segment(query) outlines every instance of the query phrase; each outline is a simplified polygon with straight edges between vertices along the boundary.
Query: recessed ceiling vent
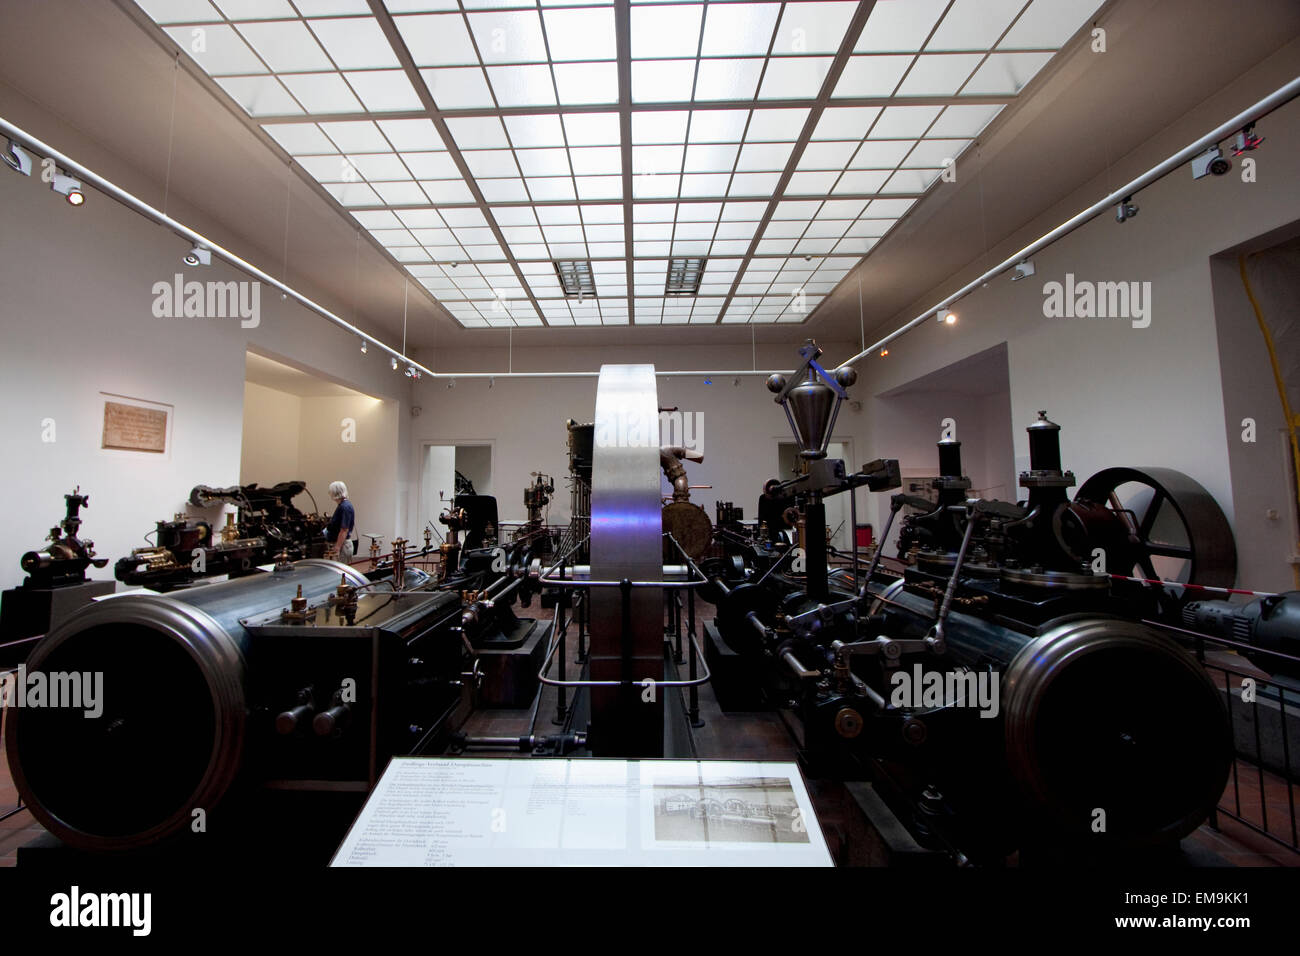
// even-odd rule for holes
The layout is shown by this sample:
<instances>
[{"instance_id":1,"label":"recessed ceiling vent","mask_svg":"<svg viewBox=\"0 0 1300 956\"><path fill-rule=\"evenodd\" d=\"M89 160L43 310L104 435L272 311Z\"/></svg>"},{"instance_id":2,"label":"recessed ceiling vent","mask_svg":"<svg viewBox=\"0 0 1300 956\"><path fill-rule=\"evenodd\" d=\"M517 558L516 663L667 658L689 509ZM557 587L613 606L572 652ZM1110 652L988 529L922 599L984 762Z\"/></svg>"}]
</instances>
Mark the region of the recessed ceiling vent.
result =
<instances>
[{"instance_id":1,"label":"recessed ceiling vent","mask_svg":"<svg viewBox=\"0 0 1300 956\"><path fill-rule=\"evenodd\" d=\"M666 295L695 295L698 291L704 270L705 258L693 257L695 258L672 258L669 262L665 292Z\"/></svg>"},{"instance_id":2,"label":"recessed ceiling vent","mask_svg":"<svg viewBox=\"0 0 1300 956\"><path fill-rule=\"evenodd\" d=\"M582 298L594 298L596 293L590 263L585 260L555 260L553 264L566 296Z\"/></svg>"}]
</instances>

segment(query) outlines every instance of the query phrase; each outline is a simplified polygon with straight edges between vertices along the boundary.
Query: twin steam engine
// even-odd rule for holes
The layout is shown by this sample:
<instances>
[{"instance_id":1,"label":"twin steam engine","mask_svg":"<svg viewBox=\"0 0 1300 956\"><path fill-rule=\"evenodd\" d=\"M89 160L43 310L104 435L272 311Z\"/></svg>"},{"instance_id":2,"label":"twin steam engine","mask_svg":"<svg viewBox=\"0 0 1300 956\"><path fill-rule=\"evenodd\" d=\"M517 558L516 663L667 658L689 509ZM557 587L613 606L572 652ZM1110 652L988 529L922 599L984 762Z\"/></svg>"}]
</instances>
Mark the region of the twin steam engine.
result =
<instances>
[{"instance_id":1,"label":"twin steam engine","mask_svg":"<svg viewBox=\"0 0 1300 956\"><path fill-rule=\"evenodd\" d=\"M836 411L856 375L849 367L827 373L815 361L821 350L809 342L798 374L768 380L788 417L805 462L802 474L779 490L797 503L799 540L786 545L787 535L726 536L728 558L706 562L719 614L705 636L715 687L722 705L748 709L758 702L793 709L802 721L802 758L812 774L867 780L922 846L956 859L984 862L1061 850L1107 855L1174 843L1204 821L1225 787L1232 750L1220 693L1191 654L1142 620L1177 613L1166 590L1116 580L1098 568L1155 578L1153 559L1184 561L1192 582L1229 585L1236 569L1227 522L1208 494L1187 476L1161 469L1110 469L1086 481L1073 501L1066 495L1075 478L1061 467L1058 427L1043 416L1029 428L1032 467L1020 479L1029 499L1021 504L968 498L957 441L941 442L937 502L894 494L889 522L908 504L918 509L899 530L906 568L901 574L881 568L879 548L869 568L827 569L824 498L863 486L874 492L901 487L897 461L875 461L856 474L825 455ZM1152 525L1161 506L1182 518L1190 533L1186 547L1153 542ZM1118 491L1138 485L1141 510L1120 504Z\"/></svg>"}]
</instances>

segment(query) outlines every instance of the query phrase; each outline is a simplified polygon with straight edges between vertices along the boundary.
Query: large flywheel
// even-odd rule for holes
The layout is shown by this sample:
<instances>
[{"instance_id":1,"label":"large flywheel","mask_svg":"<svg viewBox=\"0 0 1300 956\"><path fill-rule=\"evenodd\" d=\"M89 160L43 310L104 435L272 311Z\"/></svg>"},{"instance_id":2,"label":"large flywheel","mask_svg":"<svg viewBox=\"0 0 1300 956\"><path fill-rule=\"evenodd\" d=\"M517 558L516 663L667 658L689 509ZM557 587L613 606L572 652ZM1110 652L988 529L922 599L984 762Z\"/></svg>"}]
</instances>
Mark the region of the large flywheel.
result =
<instances>
[{"instance_id":1,"label":"large flywheel","mask_svg":"<svg viewBox=\"0 0 1300 956\"><path fill-rule=\"evenodd\" d=\"M1214 587L1233 587L1237 568L1235 542L1227 519L1209 492L1193 479L1179 471L1158 467L1113 467L1094 474L1079 489L1075 501L1084 501L1113 510L1127 529L1129 546L1123 564L1132 561L1131 567L1110 566L1111 573Z\"/></svg>"},{"instance_id":2,"label":"large flywheel","mask_svg":"<svg viewBox=\"0 0 1300 956\"><path fill-rule=\"evenodd\" d=\"M594 428L591 504L591 580L615 582L657 581L661 578L662 530L658 403L653 365L603 365L599 377ZM663 696L642 683L664 679L662 589L654 587L592 587L590 663L592 680L634 682L622 687L593 687L590 744L594 756L663 756Z\"/></svg>"}]
</instances>

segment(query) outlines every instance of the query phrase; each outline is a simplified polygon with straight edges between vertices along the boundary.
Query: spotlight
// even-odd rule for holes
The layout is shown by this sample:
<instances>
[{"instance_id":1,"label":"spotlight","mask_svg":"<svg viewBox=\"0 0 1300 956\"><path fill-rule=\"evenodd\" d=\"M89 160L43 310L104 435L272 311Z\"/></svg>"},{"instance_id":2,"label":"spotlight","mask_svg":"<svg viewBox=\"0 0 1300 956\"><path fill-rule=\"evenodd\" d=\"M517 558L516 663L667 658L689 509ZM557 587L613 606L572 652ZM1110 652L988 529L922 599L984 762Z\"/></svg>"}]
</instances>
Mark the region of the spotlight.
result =
<instances>
[{"instance_id":1,"label":"spotlight","mask_svg":"<svg viewBox=\"0 0 1300 956\"><path fill-rule=\"evenodd\" d=\"M1024 260L1016 265L1012 276L1011 281L1018 281L1035 274L1035 268L1034 263L1030 260Z\"/></svg>"},{"instance_id":2,"label":"spotlight","mask_svg":"<svg viewBox=\"0 0 1300 956\"><path fill-rule=\"evenodd\" d=\"M362 354L366 354L368 350L368 344L366 340L362 338L361 343L360 350Z\"/></svg>"},{"instance_id":3,"label":"spotlight","mask_svg":"<svg viewBox=\"0 0 1300 956\"><path fill-rule=\"evenodd\" d=\"M50 187L55 191L65 196L68 203L75 206L83 205L85 199L80 182L72 177L56 171Z\"/></svg>"},{"instance_id":4,"label":"spotlight","mask_svg":"<svg viewBox=\"0 0 1300 956\"><path fill-rule=\"evenodd\" d=\"M705 385L712 385L713 383L711 377L705 376L703 383Z\"/></svg>"},{"instance_id":5,"label":"spotlight","mask_svg":"<svg viewBox=\"0 0 1300 956\"><path fill-rule=\"evenodd\" d=\"M188 266L210 265L211 261L211 251L197 243L183 258L183 262Z\"/></svg>"},{"instance_id":6,"label":"spotlight","mask_svg":"<svg viewBox=\"0 0 1300 956\"><path fill-rule=\"evenodd\" d=\"M392 370L396 371L398 367L397 359L394 356L391 360L391 366Z\"/></svg>"},{"instance_id":7,"label":"spotlight","mask_svg":"<svg viewBox=\"0 0 1300 956\"><path fill-rule=\"evenodd\" d=\"M449 389L454 389L456 385L456 382L454 378L448 380L447 387Z\"/></svg>"},{"instance_id":8,"label":"spotlight","mask_svg":"<svg viewBox=\"0 0 1300 956\"><path fill-rule=\"evenodd\" d=\"M937 321L943 324L952 325L956 323L957 319L957 314L950 309L940 309L936 315Z\"/></svg>"},{"instance_id":9,"label":"spotlight","mask_svg":"<svg viewBox=\"0 0 1300 956\"><path fill-rule=\"evenodd\" d=\"M1132 196L1123 199L1117 206L1116 221L1122 223L1135 217L1139 211L1139 207L1132 202Z\"/></svg>"},{"instance_id":10,"label":"spotlight","mask_svg":"<svg viewBox=\"0 0 1300 956\"><path fill-rule=\"evenodd\" d=\"M1254 136L1254 124L1249 124L1236 134L1234 150L1234 155L1240 155L1245 152L1252 151L1258 148L1265 139L1261 137Z\"/></svg>"},{"instance_id":11,"label":"spotlight","mask_svg":"<svg viewBox=\"0 0 1300 956\"><path fill-rule=\"evenodd\" d=\"M886 348L882 348L879 353L880 357L887 357L889 354L889 350Z\"/></svg>"},{"instance_id":12,"label":"spotlight","mask_svg":"<svg viewBox=\"0 0 1300 956\"><path fill-rule=\"evenodd\" d=\"M1191 160L1191 166L1194 179L1200 179L1210 174L1221 176L1229 172L1232 166L1231 161L1223 156L1220 147L1216 145Z\"/></svg>"},{"instance_id":13,"label":"spotlight","mask_svg":"<svg viewBox=\"0 0 1300 956\"><path fill-rule=\"evenodd\" d=\"M30 177L33 167L33 157L13 140L9 140L7 150L3 155L4 162L12 169Z\"/></svg>"}]
</instances>

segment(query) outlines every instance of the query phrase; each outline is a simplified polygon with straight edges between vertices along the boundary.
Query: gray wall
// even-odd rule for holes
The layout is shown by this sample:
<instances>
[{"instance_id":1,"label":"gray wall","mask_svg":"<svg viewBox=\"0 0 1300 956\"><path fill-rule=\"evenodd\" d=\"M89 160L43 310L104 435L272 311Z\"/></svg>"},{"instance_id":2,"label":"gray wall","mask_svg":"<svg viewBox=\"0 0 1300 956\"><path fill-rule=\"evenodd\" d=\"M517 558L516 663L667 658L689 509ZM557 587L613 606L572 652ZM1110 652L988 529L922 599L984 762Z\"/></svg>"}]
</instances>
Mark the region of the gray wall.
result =
<instances>
[{"instance_id":1,"label":"gray wall","mask_svg":"<svg viewBox=\"0 0 1300 956\"><path fill-rule=\"evenodd\" d=\"M1230 519L1256 492L1234 493L1234 483L1249 482L1250 467L1234 468L1229 459L1241 427L1234 396L1243 390L1262 395L1251 407L1276 406L1262 397L1271 387L1271 374L1258 355L1223 369L1210 258L1228 248L1300 220L1300 103L1292 101L1259 123L1257 131L1268 138L1256 158L1257 182L1242 182L1239 161L1230 175L1195 181L1185 166L1139 193L1139 216L1121 225L1110 215L1101 216L1035 256L1036 276L1014 283L1004 274L955 305L960 321L952 328L928 321L890 346L889 358L867 357L860 368L874 395L894 389L976 353L1007 343L1016 472L1027 466L1028 444L1024 428L1043 407L1062 428L1063 462L1081 481L1104 467L1158 465L1179 469L1206 486ZM1117 159L1111 172L1083 186L962 273L920 297L888 325L894 328L936 303L998 261L1294 77L1300 43L1293 43L1186 116L1174 118L1136 153ZM1090 281L1150 281L1154 306L1149 328L1136 328L1126 319L1045 318L1044 283L1064 280L1066 272ZM1292 587L1290 570L1278 548L1265 546L1260 525L1252 518L1238 528L1239 582L1255 588ZM869 405L867 456L891 455L888 411ZM878 496L873 505L878 529L888 502Z\"/></svg>"},{"instance_id":2,"label":"gray wall","mask_svg":"<svg viewBox=\"0 0 1300 956\"><path fill-rule=\"evenodd\" d=\"M1224 426L1232 481L1232 499L1239 550L1239 577L1246 586L1263 590L1296 589L1297 531L1296 492L1285 420L1265 342L1242 282L1236 254L1212 258L1211 266L1225 408ZM1248 274L1265 319L1271 327L1289 325L1292 335L1278 335L1275 343L1280 359L1293 365L1300 357L1295 337L1300 330L1300 241L1294 240L1249 259ZM1244 440L1244 419L1254 419L1254 441Z\"/></svg>"},{"instance_id":3,"label":"gray wall","mask_svg":"<svg viewBox=\"0 0 1300 956\"><path fill-rule=\"evenodd\" d=\"M0 586L11 587L23 578L17 559L23 551L38 547L63 512L63 495L77 485L91 496L82 531L111 563L91 577L111 580L112 561L141 545L154 523L186 509L186 497L194 484L231 485L240 481L246 350L251 346L315 370L388 403L389 426L395 433L404 428L407 383L376 356L362 362L354 339L293 304L263 290L260 326L243 329L238 319L154 317L152 286L183 271L188 279L239 281L246 277L216 260L209 268L189 269L180 262L188 243L90 189L84 206L73 209L36 176L24 177L5 169L0 176L0 291L0 407L0 442L8 458L3 490L10 505L0 570ZM165 455L101 450L102 391L172 405L170 445ZM30 125L93 166L99 150L48 116ZM386 535L405 521L396 509L404 500L395 489L379 499L374 518ZM391 440L385 465L391 476L408 472L407 444ZM170 212L203 232L203 217L174 203ZM55 420L54 441L46 441L45 419Z\"/></svg>"}]
</instances>

